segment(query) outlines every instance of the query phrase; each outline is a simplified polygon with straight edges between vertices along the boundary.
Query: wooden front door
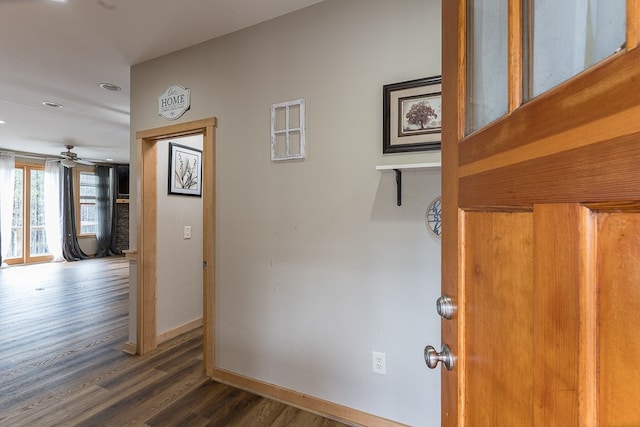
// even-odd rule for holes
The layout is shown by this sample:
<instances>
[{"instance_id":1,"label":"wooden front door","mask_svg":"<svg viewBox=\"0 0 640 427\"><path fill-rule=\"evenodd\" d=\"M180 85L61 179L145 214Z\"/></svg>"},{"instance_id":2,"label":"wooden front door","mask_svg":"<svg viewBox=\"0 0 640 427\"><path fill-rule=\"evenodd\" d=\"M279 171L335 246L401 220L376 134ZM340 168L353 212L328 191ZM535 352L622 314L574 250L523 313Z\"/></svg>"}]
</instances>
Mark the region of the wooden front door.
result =
<instances>
[{"instance_id":1,"label":"wooden front door","mask_svg":"<svg viewBox=\"0 0 640 427\"><path fill-rule=\"evenodd\" d=\"M622 51L525 104L519 88L521 50L517 48L521 1L509 1L509 113L476 132L465 136L465 59L466 1L443 1L443 248L442 293L451 296L458 309L452 320L442 320L442 343L448 345L457 359L452 371L442 368L442 426L640 426L640 211L640 51L637 47L640 30L640 1L627 1L627 42Z\"/></svg>"}]
</instances>

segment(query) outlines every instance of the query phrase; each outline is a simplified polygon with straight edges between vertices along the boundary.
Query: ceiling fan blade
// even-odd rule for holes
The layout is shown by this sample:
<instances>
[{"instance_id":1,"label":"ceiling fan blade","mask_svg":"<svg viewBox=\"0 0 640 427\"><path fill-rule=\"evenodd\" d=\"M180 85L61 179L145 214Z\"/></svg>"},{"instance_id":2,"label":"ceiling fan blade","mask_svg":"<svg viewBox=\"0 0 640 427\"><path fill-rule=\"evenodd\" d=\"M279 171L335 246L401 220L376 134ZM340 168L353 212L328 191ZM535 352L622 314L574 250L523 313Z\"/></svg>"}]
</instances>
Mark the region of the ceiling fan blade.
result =
<instances>
[{"instance_id":1,"label":"ceiling fan blade","mask_svg":"<svg viewBox=\"0 0 640 427\"><path fill-rule=\"evenodd\" d=\"M75 159L76 162L80 164L92 166L96 164L92 162L91 161L79 159Z\"/></svg>"}]
</instances>

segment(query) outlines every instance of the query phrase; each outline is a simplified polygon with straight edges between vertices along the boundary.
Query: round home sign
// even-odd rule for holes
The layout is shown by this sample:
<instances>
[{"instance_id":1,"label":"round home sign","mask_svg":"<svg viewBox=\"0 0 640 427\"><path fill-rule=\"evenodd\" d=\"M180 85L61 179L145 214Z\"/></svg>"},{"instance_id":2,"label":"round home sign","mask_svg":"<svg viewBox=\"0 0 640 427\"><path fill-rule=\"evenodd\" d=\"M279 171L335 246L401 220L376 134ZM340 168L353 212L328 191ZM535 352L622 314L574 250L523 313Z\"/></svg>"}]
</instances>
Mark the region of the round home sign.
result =
<instances>
[{"instance_id":1,"label":"round home sign","mask_svg":"<svg viewBox=\"0 0 640 427\"><path fill-rule=\"evenodd\" d=\"M190 107L190 90L179 85L175 85L168 88L158 99L158 114L170 120L174 120L182 116Z\"/></svg>"}]
</instances>

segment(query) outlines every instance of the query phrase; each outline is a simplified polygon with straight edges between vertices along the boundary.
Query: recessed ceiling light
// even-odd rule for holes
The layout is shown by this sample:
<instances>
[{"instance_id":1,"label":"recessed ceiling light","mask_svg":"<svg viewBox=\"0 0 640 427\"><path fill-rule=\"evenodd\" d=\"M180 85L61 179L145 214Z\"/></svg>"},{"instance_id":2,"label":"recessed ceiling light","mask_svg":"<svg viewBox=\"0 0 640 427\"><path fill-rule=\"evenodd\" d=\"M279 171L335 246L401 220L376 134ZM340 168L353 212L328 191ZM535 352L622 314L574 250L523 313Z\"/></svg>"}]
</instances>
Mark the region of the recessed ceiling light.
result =
<instances>
[{"instance_id":1,"label":"recessed ceiling light","mask_svg":"<svg viewBox=\"0 0 640 427\"><path fill-rule=\"evenodd\" d=\"M121 91L121 87L117 85L110 83L100 83L99 86L101 89L109 91Z\"/></svg>"},{"instance_id":2,"label":"recessed ceiling light","mask_svg":"<svg viewBox=\"0 0 640 427\"><path fill-rule=\"evenodd\" d=\"M108 162L112 162L115 160L112 158L106 158L105 160Z\"/></svg>"},{"instance_id":3,"label":"recessed ceiling light","mask_svg":"<svg viewBox=\"0 0 640 427\"><path fill-rule=\"evenodd\" d=\"M7 123L3 120L0 120L0 124L5 124Z\"/></svg>"},{"instance_id":4,"label":"recessed ceiling light","mask_svg":"<svg viewBox=\"0 0 640 427\"><path fill-rule=\"evenodd\" d=\"M63 105L56 102L48 101L44 101L43 100L42 105L47 106L53 108L63 108Z\"/></svg>"}]
</instances>

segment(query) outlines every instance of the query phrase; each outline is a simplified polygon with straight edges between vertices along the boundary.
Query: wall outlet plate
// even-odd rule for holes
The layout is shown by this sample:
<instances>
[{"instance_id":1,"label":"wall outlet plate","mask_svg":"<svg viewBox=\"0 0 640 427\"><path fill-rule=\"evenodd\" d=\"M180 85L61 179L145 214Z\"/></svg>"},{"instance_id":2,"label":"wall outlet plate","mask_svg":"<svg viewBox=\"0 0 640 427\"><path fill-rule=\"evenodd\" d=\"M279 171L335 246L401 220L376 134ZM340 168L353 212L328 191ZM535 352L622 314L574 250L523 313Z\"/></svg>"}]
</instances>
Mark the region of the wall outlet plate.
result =
<instances>
[{"instance_id":1,"label":"wall outlet plate","mask_svg":"<svg viewBox=\"0 0 640 427\"><path fill-rule=\"evenodd\" d=\"M384 353L373 351L372 354L372 371L377 374L386 375L386 354Z\"/></svg>"}]
</instances>

